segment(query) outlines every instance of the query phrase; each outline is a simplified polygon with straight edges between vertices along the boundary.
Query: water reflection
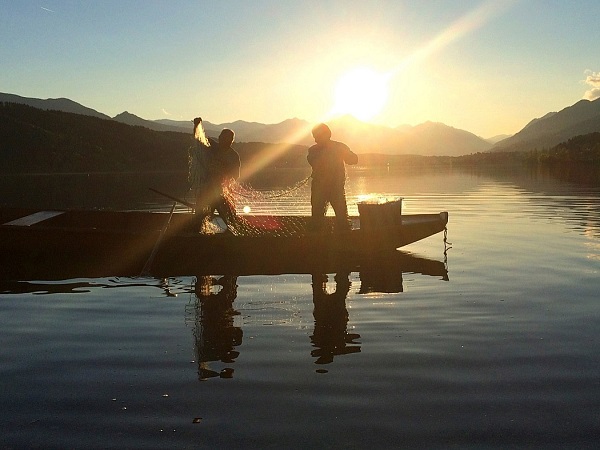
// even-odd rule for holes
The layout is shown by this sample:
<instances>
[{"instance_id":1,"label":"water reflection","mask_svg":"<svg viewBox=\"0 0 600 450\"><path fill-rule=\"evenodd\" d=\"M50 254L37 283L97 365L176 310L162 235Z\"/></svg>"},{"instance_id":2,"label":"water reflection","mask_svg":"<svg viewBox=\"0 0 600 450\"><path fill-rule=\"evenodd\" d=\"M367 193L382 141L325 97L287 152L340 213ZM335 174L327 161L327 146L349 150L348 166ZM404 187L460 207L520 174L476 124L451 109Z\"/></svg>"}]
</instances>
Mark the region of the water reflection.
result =
<instances>
[{"instance_id":1,"label":"water reflection","mask_svg":"<svg viewBox=\"0 0 600 450\"><path fill-rule=\"evenodd\" d=\"M214 378L232 378L234 374L234 364L239 356L244 334L241 324L240 310L253 298L246 293L241 304L238 298L238 282L245 277L237 274L211 275L202 272L195 277L172 277L161 279L136 277L88 278L74 278L57 281L0 281L0 294L35 295L43 294L55 295L56 304L60 304L62 294L84 294L101 295L98 290L117 289L123 291L117 298L128 298L128 288L133 294L141 292L156 298L155 291L160 290L159 298L174 298L183 293L189 295L190 301L186 306L186 323L192 327L195 361L199 381ZM307 281L303 281L307 295L303 304L305 316L314 319L312 330L306 333L306 347L315 363L321 366L333 363L335 357L361 352L360 334L356 333L349 325L351 319L347 305L349 296L377 293L403 293L403 273L417 273L436 277L441 280L448 280L447 266L443 262L420 257L404 252L397 251L392 253L334 266L313 263L310 271L298 273L310 276L310 288ZM251 311L244 318L249 327L260 326L260 316ZM354 288L352 282L357 276L360 284ZM123 306L125 312L129 311L128 306ZM316 372L327 372L321 368ZM257 270L257 274L266 275Z\"/></svg>"},{"instance_id":2,"label":"water reflection","mask_svg":"<svg viewBox=\"0 0 600 450\"><path fill-rule=\"evenodd\" d=\"M0 294L25 294L42 295L51 294L74 293L80 293L89 292L95 285L88 282L75 282L75 281L55 283L47 282L37 282L15 281L0 281Z\"/></svg>"},{"instance_id":3,"label":"water reflection","mask_svg":"<svg viewBox=\"0 0 600 450\"><path fill-rule=\"evenodd\" d=\"M487 178L494 180L495 187L500 182L518 189L509 194L513 201L524 199L530 204L522 210L526 215L553 220L560 218L567 222L571 228L589 236L596 238L600 237L600 192L599 188L600 172L595 168L587 168L566 166L556 170L545 168L516 169L502 171L495 167L485 168L481 167L467 172L471 175L483 180ZM506 212L510 213L514 209L510 208Z\"/></svg>"},{"instance_id":4,"label":"water reflection","mask_svg":"<svg viewBox=\"0 0 600 450\"><path fill-rule=\"evenodd\" d=\"M370 267L360 272L360 277L361 283L359 293L361 294L378 293L400 293L404 291L403 282L402 267L389 267L387 271L373 270Z\"/></svg>"},{"instance_id":5,"label":"water reflection","mask_svg":"<svg viewBox=\"0 0 600 450\"><path fill-rule=\"evenodd\" d=\"M69 294L80 294L92 292L94 289L103 288L130 288L156 286L155 279L150 284L145 280L141 281L137 279L128 277L115 277L113 278L85 278L77 279L75 278L55 280L47 280L17 281L0 279L0 294L21 294L44 295ZM159 282L158 286L164 291L166 296L177 297L176 293L170 292L168 283L164 279Z\"/></svg>"},{"instance_id":6,"label":"water reflection","mask_svg":"<svg viewBox=\"0 0 600 450\"><path fill-rule=\"evenodd\" d=\"M346 306L346 301L351 285L348 272L340 272L335 275L335 289L330 293L327 288L328 274L312 274L314 330L310 338L314 348L311 352L311 356L316 357L315 364L327 364L333 362L334 356L361 352L360 343L355 341L361 337L356 333L349 333L347 327L349 316Z\"/></svg>"},{"instance_id":7,"label":"water reflection","mask_svg":"<svg viewBox=\"0 0 600 450\"><path fill-rule=\"evenodd\" d=\"M329 274L316 268L311 275L313 330L309 337L312 348L310 354L318 365L332 364L335 357L361 352L360 334L348 328L350 318L347 303L351 291L360 295L376 293L403 293L403 272L418 273L438 277L442 280L448 280L447 268L443 262L432 260L401 252L395 252L388 255L380 255L375 259L363 260L359 267L342 268ZM235 317L241 315L234 305L238 294L238 275L213 276L209 275L198 275L195 279L189 313L193 326L193 336L199 381L211 378L232 378L234 374L233 364L239 356L243 338L242 328L236 325ZM360 283L358 289L352 291L351 274L358 272ZM220 363L226 366L221 369L211 368L211 363ZM252 320L253 315L249 315L247 319ZM320 368L317 372L327 372Z\"/></svg>"},{"instance_id":8,"label":"water reflection","mask_svg":"<svg viewBox=\"0 0 600 450\"><path fill-rule=\"evenodd\" d=\"M233 308L233 303L237 296L237 276L227 275L217 278L211 276L203 275L196 278L194 293L195 297L194 308L194 315L195 321L193 331L195 345L196 359L198 366L198 379L203 380L214 377L233 378L234 368L225 368L218 372L211 369L209 363L219 361L228 364L233 363L240 353L234 349L241 345L243 333L242 329L234 325L234 316L241 314Z\"/></svg>"}]
</instances>

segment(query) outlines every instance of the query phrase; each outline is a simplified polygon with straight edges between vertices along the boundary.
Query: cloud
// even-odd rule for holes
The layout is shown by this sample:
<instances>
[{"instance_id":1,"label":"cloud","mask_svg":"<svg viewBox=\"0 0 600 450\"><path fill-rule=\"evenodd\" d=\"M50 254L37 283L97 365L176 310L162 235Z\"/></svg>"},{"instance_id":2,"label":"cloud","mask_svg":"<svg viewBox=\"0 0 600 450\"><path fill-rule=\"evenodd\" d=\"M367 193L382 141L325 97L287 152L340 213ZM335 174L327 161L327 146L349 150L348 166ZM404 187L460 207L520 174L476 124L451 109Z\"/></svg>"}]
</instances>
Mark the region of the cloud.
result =
<instances>
[{"instance_id":1,"label":"cloud","mask_svg":"<svg viewBox=\"0 0 600 450\"><path fill-rule=\"evenodd\" d=\"M181 120L187 120L181 115L172 113L164 108L161 108L161 111L163 115L170 117L174 119Z\"/></svg>"},{"instance_id":2,"label":"cloud","mask_svg":"<svg viewBox=\"0 0 600 450\"><path fill-rule=\"evenodd\" d=\"M585 92L584 97L586 99L592 101L596 99L600 98L600 72L595 72L588 70L585 71L586 77L585 83L592 88Z\"/></svg>"}]
</instances>

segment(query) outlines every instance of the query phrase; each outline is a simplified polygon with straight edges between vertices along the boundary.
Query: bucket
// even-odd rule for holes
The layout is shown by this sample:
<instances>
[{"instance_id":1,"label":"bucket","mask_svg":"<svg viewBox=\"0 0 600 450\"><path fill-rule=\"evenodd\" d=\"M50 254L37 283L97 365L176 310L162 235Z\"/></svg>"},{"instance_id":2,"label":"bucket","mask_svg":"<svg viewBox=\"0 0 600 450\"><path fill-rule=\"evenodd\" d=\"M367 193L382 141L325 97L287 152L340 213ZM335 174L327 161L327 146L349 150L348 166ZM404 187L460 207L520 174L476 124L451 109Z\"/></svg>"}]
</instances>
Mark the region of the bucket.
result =
<instances>
[{"instance_id":1,"label":"bucket","mask_svg":"<svg viewBox=\"0 0 600 450\"><path fill-rule=\"evenodd\" d=\"M394 200L382 202L376 201L370 201L360 202L357 204L359 213L361 230L369 232L377 230L386 227L396 227L401 225L402 220L401 216L402 202L402 198Z\"/></svg>"}]
</instances>

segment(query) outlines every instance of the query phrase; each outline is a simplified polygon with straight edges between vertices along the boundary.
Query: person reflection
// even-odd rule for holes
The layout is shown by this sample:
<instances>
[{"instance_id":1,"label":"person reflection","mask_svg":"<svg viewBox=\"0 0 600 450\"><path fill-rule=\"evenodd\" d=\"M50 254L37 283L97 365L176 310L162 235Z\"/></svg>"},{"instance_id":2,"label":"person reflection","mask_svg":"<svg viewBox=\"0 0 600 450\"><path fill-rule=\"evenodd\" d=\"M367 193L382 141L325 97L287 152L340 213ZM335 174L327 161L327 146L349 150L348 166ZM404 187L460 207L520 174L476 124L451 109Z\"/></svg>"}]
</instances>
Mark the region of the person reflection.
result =
<instances>
[{"instance_id":1,"label":"person reflection","mask_svg":"<svg viewBox=\"0 0 600 450\"><path fill-rule=\"evenodd\" d=\"M334 278L336 286L335 291L330 294L327 290L328 275L322 274L312 274L313 300L314 307L313 314L315 321L313 334L310 338L314 348L311 352L311 356L317 357L316 364L326 364L331 363L336 355L341 355L360 352L360 345L354 340L360 338L360 334L348 333L347 326L349 317L346 305L346 300L350 287L349 272L337 273Z\"/></svg>"},{"instance_id":2,"label":"person reflection","mask_svg":"<svg viewBox=\"0 0 600 450\"><path fill-rule=\"evenodd\" d=\"M212 377L231 378L233 374L233 368L225 368L218 372L211 370L208 363L212 361L220 361L224 363L233 363L239 354L234 348L241 345L243 333L241 328L234 326L234 316L240 313L233 308L233 302L237 295L237 276L226 275L218 279L208 276L198 276L195 286L196 306L196 314L194 331L196 358L198 365L198 378L202 380Z\"/></svg>"}]
</instances>

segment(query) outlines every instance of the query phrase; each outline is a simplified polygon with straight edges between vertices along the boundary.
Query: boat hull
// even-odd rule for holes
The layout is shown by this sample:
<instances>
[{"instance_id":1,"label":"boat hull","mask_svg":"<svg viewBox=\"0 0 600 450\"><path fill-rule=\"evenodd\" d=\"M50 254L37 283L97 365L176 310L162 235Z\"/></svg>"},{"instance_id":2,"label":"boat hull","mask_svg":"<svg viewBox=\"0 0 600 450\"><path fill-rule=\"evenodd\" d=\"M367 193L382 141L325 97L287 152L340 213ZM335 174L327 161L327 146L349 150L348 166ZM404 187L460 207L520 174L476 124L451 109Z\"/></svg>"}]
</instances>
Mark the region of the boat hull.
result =
<instances>
[{"instance_id":1,"label":"boat hull","mask_svg":"<svg viewBox=\"0 0 600 450\"><path fill-rule=\"evenodd\" d=\"M345 265L351 270L363 261L379 259L398 248L443 231L448 221L447 213L402 216L402 223L394 227L385 227L369 232L360 229L359 218L354 218L356 229L345 232L326 232L316 233L307 231L307 218L266 216L248 216L244 218L252 227L253 233L235 235L230 233L201 234L194 229L193 215L185 213L144 212L88 211L44 212L13 209L0 211L0 279L56 279L67 273L70 277L136 276L144 272L159 277L208 273L291 273L335 270ZM294 223L296 228L290 228L288 223Z\"/></svg>"}]
</instances>

